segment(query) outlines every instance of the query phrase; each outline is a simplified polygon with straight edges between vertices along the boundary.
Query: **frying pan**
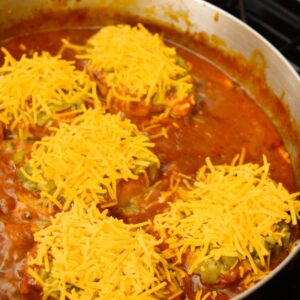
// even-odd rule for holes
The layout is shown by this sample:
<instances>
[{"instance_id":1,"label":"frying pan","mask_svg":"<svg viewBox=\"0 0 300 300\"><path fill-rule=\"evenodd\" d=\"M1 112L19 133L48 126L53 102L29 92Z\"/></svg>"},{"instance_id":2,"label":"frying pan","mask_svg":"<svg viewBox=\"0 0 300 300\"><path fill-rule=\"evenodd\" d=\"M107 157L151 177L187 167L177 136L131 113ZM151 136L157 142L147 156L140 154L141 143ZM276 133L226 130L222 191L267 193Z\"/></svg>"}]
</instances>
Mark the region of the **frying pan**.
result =
<instances>
[{"instance_id":1,"label":"frying pan","mask_svg":"<svg viewBox=\"0 0 300 300\"><path fill-rule=\"evenodd\" d=\"M239 61L244 68L251 67L253 71L248 74L247 78L241 75L233 68L219 61L215 63L244 87L253 95L259 105L271 119L279 132L290 155L298 187L300 187L300 79L298 75L285 58L266 40L252 29L234 17L222 10L204 1L198 0L158 0L154 1L134 0L57 0L1 0L0 5L0 40L8 38L13 34L25 34L32 31L49 30L65 27L72 27L72 20L67 19L63 24L55 21L55 17L45 21L39 28L32 28L28 20L45 11L55 13L77 9L84 9L91 12L109 8L119 12L132 15L170 26L179 30L191 33L199 33L211 47L221 51L229 57L239 57ZM248 296L267 282L285 267L298 253L300 249L300 244L298 242L283 262L279 265L267 276L257 284L235 297L234 300L242 299ZM258 80L264 80L264 88L269 90L270 97L267 99L260 97L260 91L257 87ZM85 18L83 26L93 26L97 24L97 18ZM278 117L278 109L285 110L286 118ZM7 30L15 27L15 31Z\"/></svg>"}]
</instances>

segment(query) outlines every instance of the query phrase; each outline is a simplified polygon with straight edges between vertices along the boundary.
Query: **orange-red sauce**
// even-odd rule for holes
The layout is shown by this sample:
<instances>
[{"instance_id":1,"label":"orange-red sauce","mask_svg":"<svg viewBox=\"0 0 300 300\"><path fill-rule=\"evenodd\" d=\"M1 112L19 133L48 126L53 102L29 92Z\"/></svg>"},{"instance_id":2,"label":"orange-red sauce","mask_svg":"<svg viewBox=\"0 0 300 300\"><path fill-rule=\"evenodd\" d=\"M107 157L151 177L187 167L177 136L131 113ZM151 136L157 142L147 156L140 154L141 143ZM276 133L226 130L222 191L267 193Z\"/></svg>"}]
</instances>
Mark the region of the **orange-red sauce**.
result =
<instances>
[{"instance_id":1,"label":"orange-red sauce","mask_svg":"<svg viewBox=\"0 0 300 300\"><path fill-rule=\"evenodd\" d=\"M151 188L151 196L146 202L142 196L149 191L141 181L127 184L121 183L119 189L120 205L112 210L112 214L123 219L127 222L139 222L154 215L166 207L166 204L154 204L160 191L167 188L169 175L173 172L180 172L190 175L194 175L198 168L203 165L205 158L209 156L214 164L227 163L244 148L246 149L246 161L262 163L262 154L267 156L268 160L271 164L271 175L274 180L281 182L291 191L295 191L295 180L290 163L285 156L283 144L281 139L271 122L242 87L237 84L212 63L189 49L187 44L183 46L176 40L177 52L191 63L193 73L197 87L197 105L191 114L181 119L167 118L159 123L168 129L168 138L162 137L153 139L156 145L154 151L160 159L161 167L156 176L155 180L162 180L160 184ZM47 222L47 216L29 203L21 203L15 192L25 193L16 179L16 168L11 159L14 151L8 152L3 141L0 150L0 290L0 299L21 299L20 288L23 275L22 271L25 263L27 254L34 245L32 230L32 226L39 226L39 222ZM89 36L94 33L94 29L76 29L42 33L37 33L22 37L13 38L2 43L17 59L23 53L32 54L32 52L46 50L55 55L61 46L61 38L68 38L74 43L84 43ZM188 278L183 287L191 300L194 296L193 289L197 282L198 278ZM132 213L122 209L131 198L135 198L138 210ZM132 119L142 131L147 128L148 118L136 117ZM37 299L37 293L29 293L28 286L23 285L23 299ZM234 293L237 288L232 286L226 293ZM73 58L72 53L67 52L64 56L68 59ZM171 34L168 38L168 43L175 45ZM220 295L219 300L228 298ZM152 134L155 130L148 133Z\"/></svg>"}]
</instances>

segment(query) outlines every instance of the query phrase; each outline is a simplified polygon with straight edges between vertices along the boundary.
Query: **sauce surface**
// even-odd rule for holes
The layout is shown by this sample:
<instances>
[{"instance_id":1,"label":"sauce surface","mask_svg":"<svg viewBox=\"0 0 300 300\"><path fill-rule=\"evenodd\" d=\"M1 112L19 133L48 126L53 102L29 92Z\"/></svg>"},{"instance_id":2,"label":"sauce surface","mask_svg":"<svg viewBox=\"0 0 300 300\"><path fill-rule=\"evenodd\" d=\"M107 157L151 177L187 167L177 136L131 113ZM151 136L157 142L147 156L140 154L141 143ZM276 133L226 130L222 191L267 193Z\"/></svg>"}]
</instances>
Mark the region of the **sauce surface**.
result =
<instances>
[{"instance_id":1,"label":"sauce surface","mask_svg":"<svg viewBox=\"0 0 300 300\"><path fill-rule=\"evenodd\" d=\"M149 117L131 117L132 121L136 123L140 130L146 131L155 144L154 151L160 159L161 167L156 176L156 180L161 180L160 184L151 187L151 195L146 202L143 195L149 191L145 189L142 180L121 185L118 192L120 197L120 204L112 210L112 214L123 219L127 222L134 223L150 218L165 208L166 204L155 203L156 197L160 191L166 189L170 174L178 172L193 176L198 169L203 165L206 157L210 157L214 164L229 163L235 155L246 149L246 162L262 163L262 154L266 156L271 165L271 175L274 180L282 183L290 191L295 191L296 187L295 180L289 160L280 137L272 123L243 88L237 84L212 63L178 42L173 42L172 36L167 36L167 40L170 45L176 45L178 53L191 64L193 76L197 86L196 107L189 115L181 119L169 117L160 121L158 126L167 128L168 137L155 137L157 128L149 129ZM15 145L8 149L6 141L2 141L0 151L0 263L0 299L37 299L36 292L29 292L23 287L23 296L19 293L27 254L33 247L33 229L48 221L48 215L39 208L33 206L30 201L36 196L25 191L17 181L16 168L12 160L13 155L20 147L30 149L31 143L24 145ZM52 54L57 54L61 46L61 38L67 39L76 44L84 44L87 38L94 33L96 29L75 29L33 34L8 40L1 44L17 59L24 53L31 55L35 51L48 51ZM194 295L193 290L198 278L188 278L184 287L188 296L193 299ZM132 197L136 201L134 210L123 209ZM67 51L63 53L65 59L74 59L73 52ZM232 287L226 294L234 294L236 288ZM221 296L217 299L226 299L226 296Z\"/></svg>"}]
</instances>

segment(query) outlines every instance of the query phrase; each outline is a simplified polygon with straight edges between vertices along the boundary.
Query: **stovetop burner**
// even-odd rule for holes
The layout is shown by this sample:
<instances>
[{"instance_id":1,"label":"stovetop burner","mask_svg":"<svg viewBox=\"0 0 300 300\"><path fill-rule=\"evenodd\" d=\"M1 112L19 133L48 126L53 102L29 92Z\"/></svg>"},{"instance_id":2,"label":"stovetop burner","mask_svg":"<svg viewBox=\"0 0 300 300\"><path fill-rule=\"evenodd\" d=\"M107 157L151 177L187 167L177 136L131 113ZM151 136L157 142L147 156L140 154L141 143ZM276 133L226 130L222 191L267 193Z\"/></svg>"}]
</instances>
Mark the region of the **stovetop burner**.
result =
<instances>
[{"instance_id":1,"label":"stovetop burner","mask_svg":"<svg viewBox=\"0 0 300 300\"><path fill-rule=\"evenodd\" d=\"M232 14L246 23L262 35L278 49L288 60L300 75L300 0L211 0L210 2ZM300 254L286 268L260 289L246 300L300 300Z\"/></svg>"},{"instance_id":2,"label":"stovetop burner","mask_svg":"<svg viewBox=\"0 0 300 300\"><path fill-rule=\"evenodd\" d=\"M226 0L211 0L210 2L222 8L242 20L257 31L275 46L290 62L300 75L300 0Z\"/></svg>"}]
</instances>

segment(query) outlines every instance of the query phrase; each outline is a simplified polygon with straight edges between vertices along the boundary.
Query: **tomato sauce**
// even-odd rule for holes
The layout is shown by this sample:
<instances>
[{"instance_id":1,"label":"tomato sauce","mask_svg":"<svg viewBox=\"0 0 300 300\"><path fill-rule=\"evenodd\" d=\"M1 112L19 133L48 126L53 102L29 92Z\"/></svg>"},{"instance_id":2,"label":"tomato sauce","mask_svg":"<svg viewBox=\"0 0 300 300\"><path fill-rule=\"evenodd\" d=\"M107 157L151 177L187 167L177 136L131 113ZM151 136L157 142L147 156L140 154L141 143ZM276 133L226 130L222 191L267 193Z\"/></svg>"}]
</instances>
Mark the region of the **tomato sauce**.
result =
<instances>
[{"instance_id":1,"label":"tomato sauce","mask_svg":"<svg viewBox=\"0 0 300 300\"><path fill-rule=\"evenodd\" d=\"M296 185L291 165L281 139L272 122L256 104L249 94L231 78L220 70L216 65L177 40L166 34L167 42L171 45L176 46L178 53L190 63L196 87L196 106L190 114L183 118L167 118L158 122L159 126L167 129L168 138L164 137L152 138L155 145L154 151L158 156L161 162L161 167L154 176L154 182L150 188L146 189L142 177L139 182L120 185L118 193L121 199L119 205L111 210L112 214L123 219L127 222L135 223L149 218L166 208L165 204L154 204L161 191L167 189L169 177L172 172L178 172L193 176L199 167L203 165L206 157L210 157L214 164L229 163L242 149L246 149L246 161L262 163L262 155L266 156L271 165L271 175L274 180L281 182L290 191L295 191ZM12 160L13 155L17 150L19 146L7 147L7 141L2 141L0 151L0 299L37 299L36 293L27 290L22 297L20 291L27 254L34 247L33 232L48 221L48 215L41 208L34 205L32 200L37 196L25 191L17 181L16 172L16 167ZM23 53L30 55L35 51L48 51L52 54L56 54L60 50L62 38L69 39L72 43L83 44L95 31L95 29L78 29L33 33L26 36L12 38L1 43L5 47L18 59ZM148 131L149 136L155 133L155 129L147 129L149 122L149 117L132 117L132 121L136 123L141 130ZM194 296L194 291L199 278L193 277L186 280L183 287L191 300ZM123 210L124 206L132 198L136 199L134 210ZM74 54L67 50L64 54L65 59L74 59ZM227 295L220 293L219 299L226 299ZM144 195L150 192L151 196L145 200ZM31 145L22 146L30 149ZM229 294L234 293L234 287Z\"/></svg>"}]
</instances>

